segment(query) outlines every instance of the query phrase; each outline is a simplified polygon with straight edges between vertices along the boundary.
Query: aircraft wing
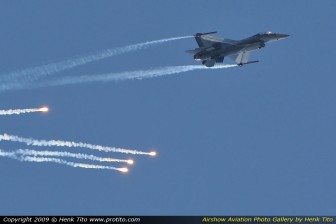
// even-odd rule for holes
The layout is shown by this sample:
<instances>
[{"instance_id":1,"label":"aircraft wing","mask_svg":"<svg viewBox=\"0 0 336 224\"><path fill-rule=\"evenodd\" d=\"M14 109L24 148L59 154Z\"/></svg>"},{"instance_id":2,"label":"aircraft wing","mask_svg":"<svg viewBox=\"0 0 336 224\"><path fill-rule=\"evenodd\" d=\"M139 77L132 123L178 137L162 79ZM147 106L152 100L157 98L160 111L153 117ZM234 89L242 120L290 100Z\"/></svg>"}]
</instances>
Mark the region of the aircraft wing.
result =
<instances>
[{"instance_id":1,"label":"aircraft wing","mask_svg":"<svg viewBox=\"0 0 336 224\"><path fill-rule=\"evenodd\" d=\"M225 47L225 45L230 46L235 45L236 43L236 41L219 37L213 36L207 34L216 33L214 32L210 32L212 33L200 34L202 33L195 34L195 38L197 43L198 43L199 47L203 47L218 46Z\"/></svg>"},{"instance_id":2,"label":"aircraft wing","mask_svg":"<svg viewBox=\"0 0 336 224\"><path fill-rule=\"evenodd\" d=\"M231 46L235 46L235 44L230 42L224 42L217 40L213 39L209 39L205 37L195 37L196 40L200 48L201 47L210 47L212 46L216 48L223 48Z\"/></svg>"},{"instance_id":3,"label":"aircraft wing","mask_svg":"<svg viewBox=\"0 0 336 224\"><path fill-rule=\"evenodd\" d=\"M251 51L243 51L239 53L234 55L230 55L229 57L234 60L237 64L243 64L247 63L249 58L250 52Z\"/></svg>"}]
</instances>

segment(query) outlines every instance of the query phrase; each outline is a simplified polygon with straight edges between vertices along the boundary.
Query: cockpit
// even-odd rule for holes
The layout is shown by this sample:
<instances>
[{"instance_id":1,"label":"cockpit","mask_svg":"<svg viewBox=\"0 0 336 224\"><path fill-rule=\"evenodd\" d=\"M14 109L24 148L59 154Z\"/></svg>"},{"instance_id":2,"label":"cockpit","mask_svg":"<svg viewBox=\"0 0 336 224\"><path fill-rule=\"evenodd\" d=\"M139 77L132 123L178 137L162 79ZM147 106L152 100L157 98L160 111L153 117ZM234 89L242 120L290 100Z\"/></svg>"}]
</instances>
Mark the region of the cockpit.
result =
<instances>
[{"instance_id":1,"label":"cockpit","mask_svg":"<svg viewBox=\"0 0 336 224\"><path fill-rule=\"evenodd\" d=\"M264 35L269 35L274 34L270 31L266 31L268 32L261 32L253 36L256 37Z\"/></svg>"},{"instance_id":2,"label":"cockpit","mask_svg":"<svg viewBox=\"0 0 336 224\"><path fill-rule=\"evenodd\" d=\"M261 32L256 35L265 35L263 34L269 35L273 33L270 31L266 31L268 32Z\"/></svg>"}]
</instances>

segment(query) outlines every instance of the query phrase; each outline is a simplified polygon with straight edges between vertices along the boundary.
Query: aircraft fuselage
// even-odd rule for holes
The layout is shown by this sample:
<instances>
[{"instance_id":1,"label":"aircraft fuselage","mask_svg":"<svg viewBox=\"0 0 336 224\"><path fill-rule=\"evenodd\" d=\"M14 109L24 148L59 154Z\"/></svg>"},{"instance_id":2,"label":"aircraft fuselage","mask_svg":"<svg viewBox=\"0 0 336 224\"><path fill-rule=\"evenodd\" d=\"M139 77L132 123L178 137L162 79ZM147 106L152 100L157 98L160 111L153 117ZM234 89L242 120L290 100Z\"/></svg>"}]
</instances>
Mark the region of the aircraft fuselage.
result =
<instances>
[{"instance_id":1,"label":"aircraft fuselage","mask_svg":"<svg viewBox=\"0 0 336 224\"><path fill-rule=\"evenodd\" d=\"M225 59L223 58L229 56L234 59L238 65L248 64L248 60L249 52L258 49L265 47L265 43L268 42L283 39L288 37L290 35L282 34L277 34L269 32L260 33L250 37L240 40L231 40L207 35L210 33L204 34L199 33L195 35L195 38L200 47L193 50L187 51L194 54L194 59L200 61L208 67L212 67L217 62L221 62Z\"/></svg>"}]
</instances>

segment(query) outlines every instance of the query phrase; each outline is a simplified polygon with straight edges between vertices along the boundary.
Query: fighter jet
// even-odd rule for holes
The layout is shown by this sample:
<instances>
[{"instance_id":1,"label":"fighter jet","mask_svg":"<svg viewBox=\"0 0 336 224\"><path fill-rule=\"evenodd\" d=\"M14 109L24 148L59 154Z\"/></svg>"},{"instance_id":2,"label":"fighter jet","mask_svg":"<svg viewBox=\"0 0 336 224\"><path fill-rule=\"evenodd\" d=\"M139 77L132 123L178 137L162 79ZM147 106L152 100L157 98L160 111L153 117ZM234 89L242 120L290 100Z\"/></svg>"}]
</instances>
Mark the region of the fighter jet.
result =
<instances>
[{"instance_id":1,"label":"fighter jet","mask_svg":"<svg viewBox=\"0 0 336 224\"><path fill-rule=\"evenodd\" d=\"M265 47L266 42L270 42L287 38L290 35L282 34L277 34L269 31L267 32L257 34L242 40L233 40L225 38L217 37L208 34L213 34L218 32L198 33L194 35L199 47L194 50L187 50L186 52L194 55L194 59L198 61L202 61L202 65L203 64L208 67L213 67L217 63L221 63L224 61L224 57L229 57L232 59L240 66L247 64L259 62L260 61L249 61L248 59L251 51Z\"/></svg>"}]
</instances>

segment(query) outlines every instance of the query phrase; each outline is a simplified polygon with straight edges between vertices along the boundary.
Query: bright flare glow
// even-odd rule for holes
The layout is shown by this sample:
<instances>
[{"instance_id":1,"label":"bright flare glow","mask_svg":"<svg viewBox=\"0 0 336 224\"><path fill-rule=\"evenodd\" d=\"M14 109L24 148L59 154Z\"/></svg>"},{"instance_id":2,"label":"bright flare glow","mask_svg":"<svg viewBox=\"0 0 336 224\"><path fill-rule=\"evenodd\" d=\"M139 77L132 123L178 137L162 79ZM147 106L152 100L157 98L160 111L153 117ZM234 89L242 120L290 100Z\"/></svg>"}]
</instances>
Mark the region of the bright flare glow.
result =
<instances>
[{"instance_id":1,"label":"bright flare glow","mask_svg":"<svg viewBox=\"0 0 336 224\"><path fill-rule=\"evenodd\" d=\"M134 161L132 160L127 160L127 163L130 164L134 164Z\"/></svg>"},{"instance_id":2,"label":"bright flare glow","mask_svg":"<svg viewBox=\"0 0 336 224\"><path fill-rule=\"evenodd\" d=\"M117 169L121 172L125 172L124 173L128 172L128 168L121 168Z\"/></svg>"},{"instance_id":3,"label":"bright flare glow","mask_svg":"<svg viewBox=\"0 0 336 224\"><path fill-rule=\"evenodd\" d=\"M39 108L39 111L44 112L48 112L49 110L49 108L47 107L43 107Z\"/></svg>"},{"instance_id":4,"label":"bright flare glow","mask_svg":"<svg viewBox=\"0 0 336 224\"><path fill-rule=\"evenodd\" d=\"M151 156L156 156L158 154L154 151L153 151L148 154Z\"/></svg>"}]
</instances>

